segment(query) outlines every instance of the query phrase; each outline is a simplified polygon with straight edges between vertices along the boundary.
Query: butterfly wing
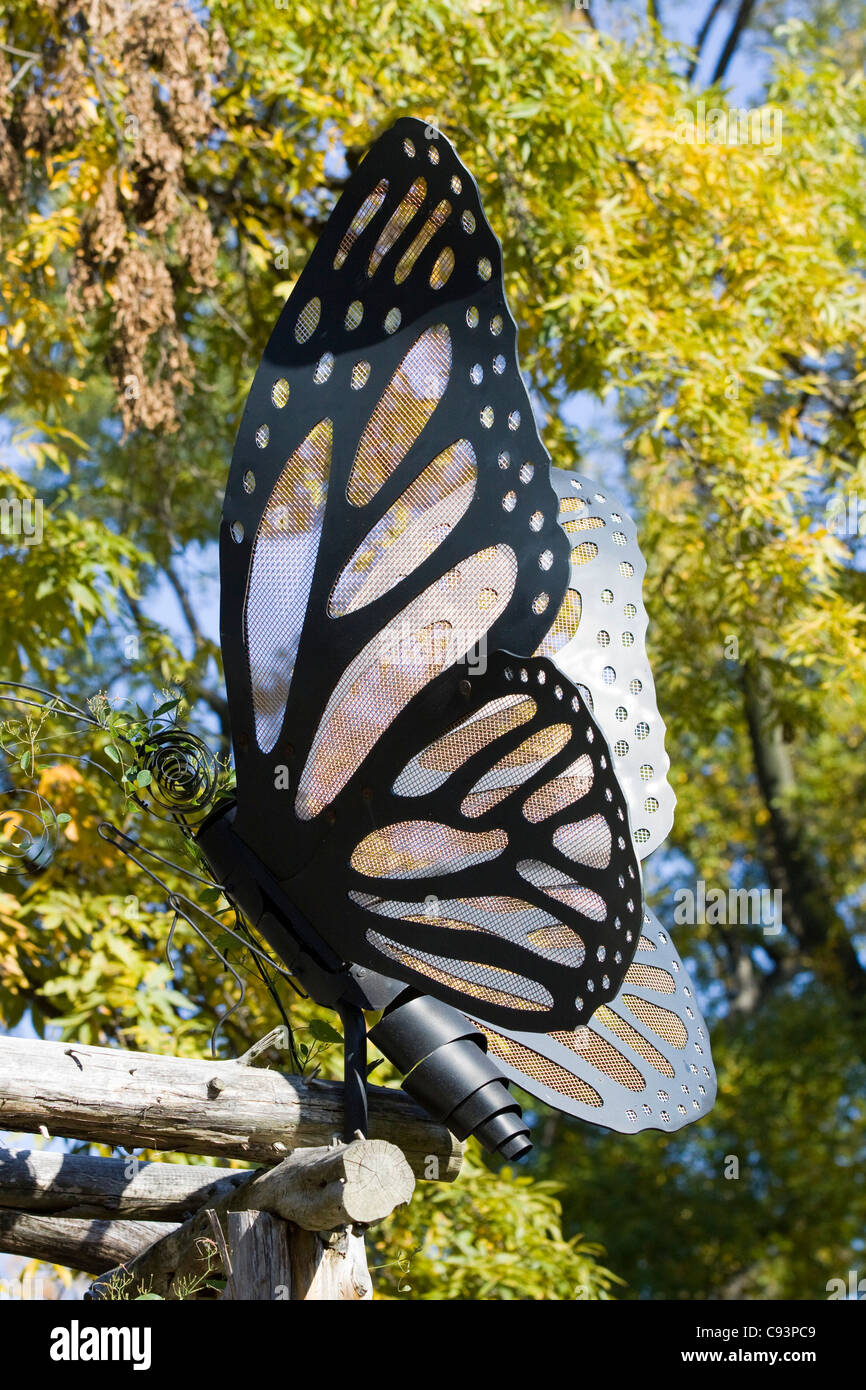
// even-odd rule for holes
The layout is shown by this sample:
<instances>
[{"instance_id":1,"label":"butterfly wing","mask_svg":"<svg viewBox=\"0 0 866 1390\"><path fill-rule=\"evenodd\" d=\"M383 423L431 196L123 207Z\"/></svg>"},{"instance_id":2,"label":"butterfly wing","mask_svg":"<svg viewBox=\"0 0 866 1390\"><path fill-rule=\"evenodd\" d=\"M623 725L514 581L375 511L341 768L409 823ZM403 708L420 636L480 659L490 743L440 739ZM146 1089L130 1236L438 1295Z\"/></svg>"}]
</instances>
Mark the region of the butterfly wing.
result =
<instances>
[{"instance_id":1,"label":"butterfly wing","mask_svg":"<svg viewBox=\"0 0 866 1390\"><path fill-rule=\"evenodd\" d=\"M479 1022L505 1076L550 1105L601 1125L628 1133L648 1127L671 1131L704 1115L714 1103L716 1084L708 1036L691 984L669 936L647 909L640 937L616 998L595 1011L590 1024L566 1030L499 1032ZM666 776L669 764L664 747L664 731L645 648L647 617L640 593L645 564L638 546L634 524L623 506L606 487L578 474L553 474L560 501L559 521L570 538L572 571L565 599L540 649L561 673L573 679L606 738L628 811L636 852L644 858L665 838L672 824L675 798Z\"/></svg>"},{"instance_id":2,"label":"butterfly wing","mask_svg":"<svg viewBox=\"0 0 866 1390\"><path fill-rule=\"evenodd\" d=\"M715 1102L716 1084L708 1031L696 1001L695 990L668 934L652 913L645 910L638 950L616 998L596 1011L588 1025L544 1034L493 1029L484 1021L477 1022L505 1077L552 1107L608 1128L628 1133L648 1128L671 1131L705 1115Z\"/></svg>"},{"instance_id":3,"label":"butterfly wing","mask_svg":"<svg viewBox=\"0 0 866 1390\"><path fill-rule=\"evenodd\" d=\"M579 474L553 472L553 482L559 498L559 520L571 543L571 573L564 603L540 648L582 692L612 750L616 774L628 801L633 838L640 858L645 858L666 839L673 823L675 796L667 777L669 762L664 743L665 728L656 703L654 682L646 651L647 614L641 594L646 565L637 541L636 526L623 505L607 487Z\"/></svg>"},{"instance_id":4,"label":"butterfly wing","mask_svg":"<svg viewBox=\"0 0 866 1390\"><path fill-rule=\"evenodd\" d=\"M569 573L569 540L557 521L558 502L517 363L515 329L505 302L499 246L484 218L476 187L448 143L415 120L402 120L380 139L349 182L277 324L250 392L232 463L221 532L222 636L237 769L236 829L325 938L349 960L372 964L454 1002L471 1003L495 1023L567 1027L616 990L630 953L624 935L640 912L640 873L628 839L627 818L604 741L573 688L552 670L523 669L526 680L550 675L549 695L537 700L533 737L567 737L551 775L589 757L592 791L584 792L585 765L526 810L528 796L543 787L521 779L504 798L502 760L515 751L491 738L443 786L406 790L423 750L483 707L508 697L506 663L487 660L490 651L533 652L563 601ZM420 873L399 900L381 880L370 835L389 835L396 859L420 850L417 828L397 845L395 825L431 825L433 814L452 836L482 836L509 847L494 868L474 854L445 886L440 871ZM536 909L535 926L572 932L569 943L539 950L490 899L504 897ZM432 895L450 903L457 896L485 899L483 923L419 920L418 905ZM506 976L528 982L534 1003L499 988ZM483 999L471 990L470 955L485 972ZM589 815L568 815L568 795L588 798ZM590 728L596 757L572 747Z\"/></svg>"},{"instance_id":5,"label":"butterfly wing","mask_svg":"<svg viewBox=\"0 0 866 1390\"><path fill-rule=\"evenodd\" d=\"M345 789L354 814L340 815L309 865L291 881L291 896L308 916L316 912L327 922L334 945L356 962L401 979L492 1022L532 1030L574 1025L616 994L637 946L642 910L639 865L631 845L625 801L612 770L609 748L578 693L545 658L527 661L496 652L483 673L452 682L450 704L429 720L423 699L403 713ZM444 730L431 740L429 730Z\"/></svg>"},{"instance_id":6,"label":"butterfly wing","mask_svg":"<svg viewBox=\"0 0 866 1390\"><path fill-rule=\"evenodd\" d=\"M222 639L238 784L237 832L284 878L310 859L349 780L382 735L419 692L481 648L533 652L562 601L568 578L568 542L557 522L557 501L517 362L515 328L505 302L500 249L482 213L477 187L447 141L416 120L403 119L379 139L348 183L275 327L252 386L233 455L221 528Z\"/></svg>"}]
</instances>

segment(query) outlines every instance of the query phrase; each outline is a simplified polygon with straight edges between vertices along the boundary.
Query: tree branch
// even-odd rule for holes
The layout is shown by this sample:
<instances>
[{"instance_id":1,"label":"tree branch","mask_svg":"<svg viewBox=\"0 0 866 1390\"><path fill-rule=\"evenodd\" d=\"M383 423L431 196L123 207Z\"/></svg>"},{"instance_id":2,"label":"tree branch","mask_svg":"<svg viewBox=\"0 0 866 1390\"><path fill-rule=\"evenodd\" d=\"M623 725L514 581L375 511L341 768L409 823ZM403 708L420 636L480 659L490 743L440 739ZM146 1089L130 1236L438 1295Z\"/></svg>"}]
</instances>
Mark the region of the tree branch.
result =
<instances>
[{"instance_id":1,"label":"tree branch","mask_svg":"<svg viewBox=\"0 0 866 1390\"><path fill-rule=\"evenodd\" d=\"M694 48L694 55L687 70L687 79L690 83L693 80L701 59L705 45L715 21L724 3L724 0L714 0L706 16L703 24L696 38Z\"/></svg>"},{"instance_id":2,"label":"tree branch","mask_svg":"<svg viewBox=\"0 0 866 1390\"><path fill-rule=\"evenodd\" d=\"M722 80L734 55L755 8L756 0L741 0L738 10L712 77L712 85L716 84Z\"/></svg>"}]
</instances>

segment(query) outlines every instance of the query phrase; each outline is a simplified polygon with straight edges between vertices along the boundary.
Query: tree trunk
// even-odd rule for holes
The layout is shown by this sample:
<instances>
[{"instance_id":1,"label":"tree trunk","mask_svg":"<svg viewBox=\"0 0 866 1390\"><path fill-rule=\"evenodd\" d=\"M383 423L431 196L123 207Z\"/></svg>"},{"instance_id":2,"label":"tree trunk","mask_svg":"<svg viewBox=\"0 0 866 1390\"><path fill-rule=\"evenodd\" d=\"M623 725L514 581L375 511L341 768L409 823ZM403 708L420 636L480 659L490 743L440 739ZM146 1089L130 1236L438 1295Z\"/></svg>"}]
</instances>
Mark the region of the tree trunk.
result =
<instances>
[{"instance_id":1,"label":"tree trunk","mask_svg":"<svg viewBox=\"0 0 866 1390\"><path fill-rule=\"evenodd\" d=\"M767 675L750 664L744 669L743 684L746 715L759 788L770 818L772 853L769 869L772 889L781 891L785 925L799 944L804 966L814 970L832 985L846 993L859 1015L866 997L866 976L846 929L836 911L832 891L826 886L792 804L796 781L789 750L777 721L772 717L772 704Z\"/></svg>"}]
</instances>

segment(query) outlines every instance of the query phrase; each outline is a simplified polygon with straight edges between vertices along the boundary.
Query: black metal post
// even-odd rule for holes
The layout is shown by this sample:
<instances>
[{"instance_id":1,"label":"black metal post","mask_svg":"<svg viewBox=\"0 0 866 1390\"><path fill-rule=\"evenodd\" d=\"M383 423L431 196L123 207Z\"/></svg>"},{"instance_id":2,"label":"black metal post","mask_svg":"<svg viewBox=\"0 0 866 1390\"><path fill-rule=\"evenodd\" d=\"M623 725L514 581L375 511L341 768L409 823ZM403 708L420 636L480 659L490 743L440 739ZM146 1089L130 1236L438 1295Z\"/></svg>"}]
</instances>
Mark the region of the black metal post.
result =
<instances>
[{"instance_id":1,"label":"black metal post","mask_svg":"<svg viewBox=\"0 0 866 1390\"><path fill-rule=\"evenodd\" d=\"M341 1000L337 1005L344 1033L344 1140L350 1143L359 1133L366 1138L368 1127L367 1064L367 1031L363 1011L355 1005Z\"/></svg>"}]
</instances>

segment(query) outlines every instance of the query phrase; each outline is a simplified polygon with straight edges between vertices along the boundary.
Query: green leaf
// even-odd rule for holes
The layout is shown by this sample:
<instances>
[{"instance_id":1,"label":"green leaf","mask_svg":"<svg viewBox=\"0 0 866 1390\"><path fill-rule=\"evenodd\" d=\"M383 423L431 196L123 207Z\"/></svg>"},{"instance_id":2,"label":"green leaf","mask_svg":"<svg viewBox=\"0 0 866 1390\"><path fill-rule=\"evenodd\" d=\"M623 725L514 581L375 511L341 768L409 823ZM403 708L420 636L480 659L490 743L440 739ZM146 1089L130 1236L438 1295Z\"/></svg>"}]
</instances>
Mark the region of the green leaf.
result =
<instances>
[{"instance_id":1,"label":"green leaf","mask_svg":"<svg viewBox=\"0 0 866 1390\"><path fill-rule=\"evenodd\" d=\"M334 1043L342 1046L344 1041L343 1036L329 1023L323 1019L313 1019L309 1026L309 1031L316 1040L323 1043Z\"/></svg>"},{"instance_id":2,"label":"green leaf","mask_svg":"<svg viewBox=\"0 0 866 1390\"><path fill-rule=\"evenodd\" d=\"M155 709L152 718L158 718L172 710L176 709L182 702L181 697L165 702Z\"/></svg>"}]
</instances>

